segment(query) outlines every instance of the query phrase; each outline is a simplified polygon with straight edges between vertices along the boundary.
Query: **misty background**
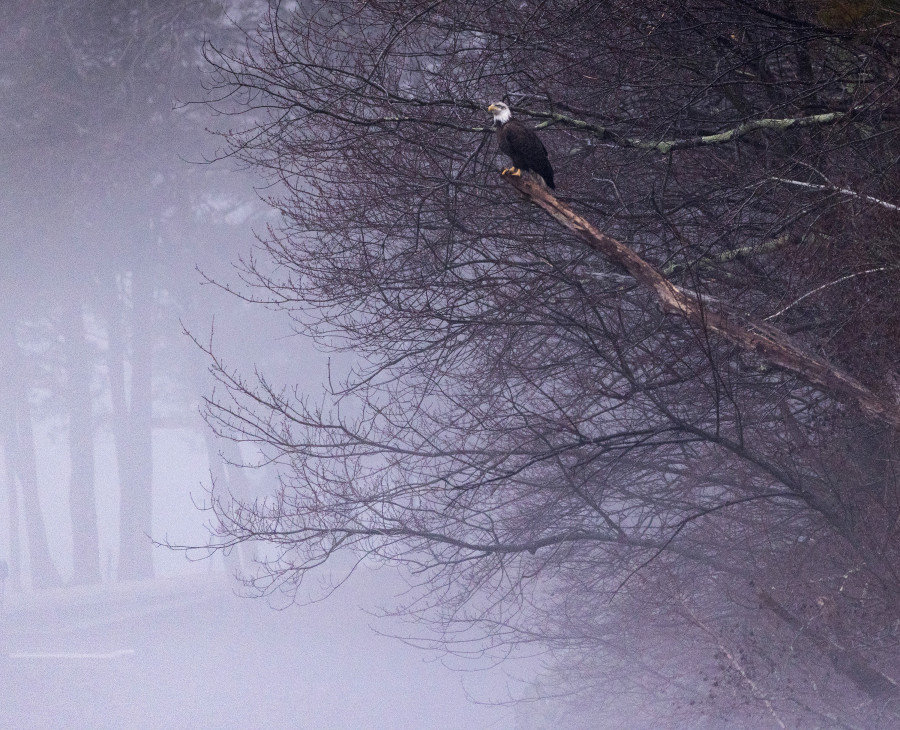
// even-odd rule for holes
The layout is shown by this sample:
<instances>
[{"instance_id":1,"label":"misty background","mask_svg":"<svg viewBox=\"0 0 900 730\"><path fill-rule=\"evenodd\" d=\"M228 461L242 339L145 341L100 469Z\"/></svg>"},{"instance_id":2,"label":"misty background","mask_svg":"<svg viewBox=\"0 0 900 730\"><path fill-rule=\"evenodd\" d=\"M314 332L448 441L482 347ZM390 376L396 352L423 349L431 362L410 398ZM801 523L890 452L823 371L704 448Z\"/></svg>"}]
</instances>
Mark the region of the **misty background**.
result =
<instances>
[{"instance_id":1,"label":"misty background","mask_svg":"<svg viewBox=\"0 0 900 730\"><path fill-rule=\"evenodd\" d=\"M228 363L316 391L330 362L263 307L251 307L207 281L235 282L232 265L278 214L260 200L259 180L228 161L206 164L217 156L217 141L206 130L228 126L204 107L202 41L234 44L267 7L266 2L96 1L4 3L0 9L0 435L0 556L6 567L0 635L0 725L19 728L509 727L511 709L473 704L459 675L431 655L372 631L404 634L406 627L371 615L404 586L395 573L367 569L324 604L292 608L234 595L242 590L231 574L253 568L246 548L210 558L152 545L153 541L202 546L210 539L202 506L212 480L243 495L273 487L273 469L243 470L235 465L258 462L260 454L214 438L199 414L200 399L212 389L206 357L185 333L215 342ZM481 701L506 699L505 674L480 673L468 689Z\"/></svg>"},{"instance_id":2,"label":"misty background","mask_svg":"<svg viewBox=\"0 0 900 730\"><path fill-rule=\"evenodd\" d=\"M39 1L0 5L0 726L31 728L648 728L894 728L900 715L900 378L900 125L900 4L895 0L497 0ZM560 187L552 193L529 176L506 176L486 105L501 100L545 143Z\"/></svg>"}]
</instances>

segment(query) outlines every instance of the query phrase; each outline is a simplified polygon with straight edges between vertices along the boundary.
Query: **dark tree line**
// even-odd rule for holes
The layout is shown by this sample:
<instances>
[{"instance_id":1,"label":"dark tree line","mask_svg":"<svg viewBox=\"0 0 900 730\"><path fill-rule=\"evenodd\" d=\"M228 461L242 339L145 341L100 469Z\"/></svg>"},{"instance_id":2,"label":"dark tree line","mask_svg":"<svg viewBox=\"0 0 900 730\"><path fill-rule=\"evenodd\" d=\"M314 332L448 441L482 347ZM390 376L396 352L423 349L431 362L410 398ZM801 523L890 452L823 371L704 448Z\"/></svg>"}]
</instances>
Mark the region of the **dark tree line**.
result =
<instances>
[{"instance_id":1,"label":"dark tree line","mask_svg":"<svg viewBox=\"0 0 900 730\"><path fill-rule=\"evenodd\" d=\"M182 0L95 3L82 1L7 3L0 10L0 178L4 190L0 206L0 435L4 467L0 480L9 508L7 545L13 586L29 582L35 587L98 582L106 570L123 580L152 576L153 430L163 424L166 407L177 401L184 413L199 389L197 376L181 371L185 355L172 343L183 339L177 320L201 308L193 269L208 238L222 236L195 224L204 193L217 190L210 173L193 168L180 157L203 136L201 116L174 102L197 95L201 40L222 27L222 4ZM58 516L51 523L69 522L72 536L72 573L50 549L39 493L37 464L48 459L34 438L49 421L69 453L69 481L60 492L69 499L43 503ZM105 430L113 435L119 504L117 564L101 554L95 452L98 434ZM177 425L191 424L191 413Z\"/></svg>"},{"instance_id":2,"label":"dark tree line","mask_svg":"<svg viewBox=\"0 0 900 730\"><path fill-rule=\"evenodd\" d=\"M900 326L897 12L893 2L754 0L745 2L370 2L303 3L295 12L276 7L238 55L209 47L212 105L233 118L226 151L267 175L281 220L244 264L244 297L280 310L327 348L354 352L356 366L321 399L234 372L211 351L223 390L208 401L208 419L221 434L259 445L282 466L280 490L265 500L238 501L212 490L220 542L263 540L272 544L256 585L294 591L306 571L343 549L410 566L420 589L409 609L435 626L442 642L461 651L485 636L499 647L534 642L553 650L553 692L570 692L569 726L581 706L591 728L601 708L628 727L721 727L726 720L779 726L874 727L897 721L900 613L897 429L824 385L736 345L699 319L667 316L647 289L514 192L500 177L486 104L504 98L516 116L539 129L554 162L560 199L603 232L628 245L702 306L716 302L791 337L803 351L855 379L889 412L898 404Z\"/></svg>"}]
</instances>

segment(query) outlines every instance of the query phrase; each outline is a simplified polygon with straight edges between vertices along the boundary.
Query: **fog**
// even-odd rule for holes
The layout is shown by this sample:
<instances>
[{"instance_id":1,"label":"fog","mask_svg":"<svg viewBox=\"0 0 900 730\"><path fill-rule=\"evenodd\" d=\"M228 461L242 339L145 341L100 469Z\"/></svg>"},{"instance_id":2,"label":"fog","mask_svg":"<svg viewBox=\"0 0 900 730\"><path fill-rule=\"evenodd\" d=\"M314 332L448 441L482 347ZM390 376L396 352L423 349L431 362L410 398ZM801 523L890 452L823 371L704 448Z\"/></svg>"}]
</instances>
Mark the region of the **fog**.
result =
<instances>
[{"instance_id":1,"label":"fog","mask_svg":"<svg viewBox=\"0 0 900 730\"><path fill-rule=\"evenodd\" d=\"M650 728L662 730L780 727L894 728L900 726L900 311L899 17L892 2L633 2L266 0L36 0L0 6L0 727L21 728Z\"/></svg>"},{"instance_id":2,"label":"fog","mask_svg":"<svg viewBox=\"0 0 900 730\"><path fill-rule=\"evenodd\" d=\"M0 721L9 728L245 728L268 727L327 728L466 728L513 727L510 708L473 704L466 692L485 700L504 690L496 675L459 676L438 662L423 662L422 654L372 631L372 619L359 610L359 602L371 603L372 593L382 593L384 576L364 575L344 596L312 608L275 611L263 602L235 597L216 576L193 576L189 579L164 579L92 591L51 591L47 596L8 596L1 673L4 690Z\"/></svg>"},{"instance_id":3,"label":"fog","mask_svg":"<svg viewBox=\"0 0 900 730\"><path fill-rule=\"evenodd\" d=\"M406 582L398 572L363 564L349 582L323 602L287 607L283 598L252 598L233 575L254 571L249 551L204 556L159 545L203 546L209 540L206 490L216 477L240 481L223 457L250 464L261 456L251 447L236 448L215 439L199 415L200 400L212 390L207 357L195 342L212 342L229 365L317 393L330 369L347 366L322 354L268 309L248 305L218 286L241 286L232 264L250 253L255 235L279 217L261 198L265 182L227 160L216 161L217 139L206 130L224 125L203 106L201 39L213 37L226 44L241 34L231 22L250 19L265 3L231 3L229 22L216 2L7 2L0 11L0 136L0 420L0 557L5 565L0 626L0 726L14 728L513 728L514 712L504 703L527 673L523 667L481 665L438 655L391 637L411 634L409 625L375 615L393 607ZM251 488L266 489L272 469L243 476Z\"/></svg>"}]
</instances>

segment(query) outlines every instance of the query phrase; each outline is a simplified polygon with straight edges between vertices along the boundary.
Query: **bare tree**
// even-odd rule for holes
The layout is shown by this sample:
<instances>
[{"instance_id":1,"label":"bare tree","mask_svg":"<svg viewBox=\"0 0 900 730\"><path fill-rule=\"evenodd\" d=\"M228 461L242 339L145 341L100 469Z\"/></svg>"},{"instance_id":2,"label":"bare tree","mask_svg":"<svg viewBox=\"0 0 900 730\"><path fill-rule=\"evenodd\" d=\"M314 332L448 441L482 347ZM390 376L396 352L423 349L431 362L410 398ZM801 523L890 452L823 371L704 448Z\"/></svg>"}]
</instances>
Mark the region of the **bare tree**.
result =
<instances>
[{"instance_id":1,"label":"bare tree","mask_svg":"<svg viewBox=\"0 0 900 730\"><path fill-rule=\"evenodd\" d=\"M264 501L211 494L222 543L265 540L274 547L256 586L294 590L306 571L344 548L412 567L422 592L408 609L434 622L444 642L463 650L474 636L504 645L535 640L553 647L583 690L601 680L653 693L654 680L676 689L686 708L705 707L715 718L734 709L778 723L831 716L848 725L872 723L897 711L898 499L896 433L898 313L893 302L900 276L897 250L896 25L887 10L845 16L819 3L629 3L308 3L294 12L275 9L239 55L209 47L212 105L233 119L225 150L269 176L282 223L243 264L244 298L281 310L324 347L355 352L358 365L320 399L234 372L208 348L222 390L208 400L208 420L220 434L257 445L282 467L280 489ZM540 130L551 153L564 206L635 254L654 274L644 281L625 260L609 260L519 196L499 177L486 105L499 97ZM773 342L840 379L842 386L738 338L752 323ZM611 676L603 657L668 656ZM732 688L725 695L677 676L691 671Z\"/></svg>"},{"instance_id":2,"label":"bare tree","mask_svg":"<svg viewBox=\"0 0 900 730\"><path fill-rule=\"evenodd\" d=\"M194 228L201 197L211 189L210 179L178 158L203 134L189 109L173 110L174 96L195 96L201 37L221 27L222 3L185 0L92 3L82 0L40 1L0 8L0 42L3 65L0 141L6 194L0 202L0 245L4 265L0 295L6 337L28 345L18 386L24 399L45 388L53 393L46 410L35 419L66 413L71 471L67 520L72 523L73 583L92 582L100 579L100 553L94 478L94 441L97 430L109 425L115 439L121 507L118 534L119 578L146 578L152 576L153 472L152 435L160 420L160 400L188 379L175 372L172 343L181 340L178 326L161 327L158 322L170 313L173 324L197 296L193 272L198 250L215 234ZM11 460L28 463L25 442L9 436ZM36 499L20 505L29 523L36 522L30 508L40 508ZM9 431L20 416L4 404ZM65 509L65 500L44 503L44 510ZM36 554L31 565L41 571L45 562ZM22 336L27 330L40 342L25 343ZM195 394L182 398L184 411ZM35 583L57 581L36 576Z\"/></svg>"}]
</instances>

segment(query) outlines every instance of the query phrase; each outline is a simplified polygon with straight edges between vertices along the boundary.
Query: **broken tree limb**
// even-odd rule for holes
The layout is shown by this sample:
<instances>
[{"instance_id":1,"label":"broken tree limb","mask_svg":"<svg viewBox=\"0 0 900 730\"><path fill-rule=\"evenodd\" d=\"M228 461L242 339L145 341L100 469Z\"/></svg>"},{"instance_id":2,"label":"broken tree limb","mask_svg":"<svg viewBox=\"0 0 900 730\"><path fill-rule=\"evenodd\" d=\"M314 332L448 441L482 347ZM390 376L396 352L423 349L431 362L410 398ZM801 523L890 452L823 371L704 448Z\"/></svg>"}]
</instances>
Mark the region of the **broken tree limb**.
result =
<instances>
[{"instance_id":1,"label":"broken tree limb","mask_svg":"<svg viewBox=\"0 0 900 730\"><path fill-rule=\"evenodd\" d=\"M831 363L807 350L781 330L764 322L752 320L720 302L711 302L696 293L686 291L665 278L661 272L625 244L604 234L553 195L539 182L524 175L520 177L505 176L506 180L527 199L538 206L587 245L630 274L638 283L651 291L664 313L680 316L697 326L712 332L780 369L793 373L836 399L855 405L867 419L900 428L900 406L889 399L880 397L850 375Z\"/></svg>"}]
</instances>

